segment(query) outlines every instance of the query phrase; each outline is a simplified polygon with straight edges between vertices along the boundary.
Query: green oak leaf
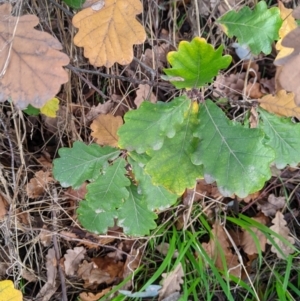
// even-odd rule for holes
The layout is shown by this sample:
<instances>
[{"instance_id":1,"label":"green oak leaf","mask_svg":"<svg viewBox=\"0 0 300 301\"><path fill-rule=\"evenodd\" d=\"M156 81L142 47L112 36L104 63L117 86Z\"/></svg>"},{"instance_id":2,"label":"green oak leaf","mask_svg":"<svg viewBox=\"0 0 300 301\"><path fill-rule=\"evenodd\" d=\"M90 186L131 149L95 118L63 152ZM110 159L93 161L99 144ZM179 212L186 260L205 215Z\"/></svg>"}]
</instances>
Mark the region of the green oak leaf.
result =
<instances>
[{"instance_id":1,"label":"green oak leaf","mask_svg":"<svg viewBox=\"0 0 300 301\"><path fill-rule=\"evenodd\" d=\"M222 56L223 46L221 46L216 50L214 50L213 46L207 43L205 39L197 37L190 42L184 41L179 43L178 51L168 52L167 58L172 67L168 69L164 69L165 72L174 86L179 89L184 88L199 88L208 83L211 83L214 77L218 74L219 70L228 67L232 59L233 58L229 55Z\"/></svg>"},{"instance_id":2,"label":"green oak leaf","mask_svg":"<svg viewBox=\"0 0 300 301\"><path fill-rule=\"evenodd\" d=\"M155 104L148 102L143 102L139 108L139 109L127 112L124 117L125 123L118 131L119 141L118 140L119 147L131 151L135 150L138 153L142 153L149 149L153 149L157 150L162 147L165 136L172 137L175 135L175 126L183 122L184 114L189 108L191 102L187 97L183 96L175 98L172 102L167 103L159 102Z\"/></svg>"},{"instance_id":3,"label":"green oak leaf","mask_svg":"<svg viewBox=\"0 0 300 301\"><path fill-rule=\"evenodd\" d=\"M126 162L123 158L119 158L112 165L108 166L100 176L94 182L87 185L87 189L86 200L89 201L89 207L95 210L109 211L117 208L122 205L123 201L128 198L129 194L125 186L130 186L130 180L125 176L126 172L125 166Z\"/></svg>"},{"instance_id":4,"label":"green oak leaf","mask_svg":"<svg viewBox=\"0 0 300 301\"><path fill-rule=\"evenodd\" d=\"M119 209L118 212L118 225L123 227L124 233L134 236L139 236L148 235L150 232L150 230L156 228L157 226L154 220L158 217L158 216L147 208L147 204L142 200L142 196L138 194L136 186L133 185L128 188L129 193L129 197Z\"/></svg>"},{"instance_id":5,"label":"green oak leaf","mask_svg":"<svg viewBox=\"0 0 300 301\"><path fill-rule=\"evenodd\" d=\"M108 228L109 227L113 227L115 223L113 219L117 217L117 213L115 209L111 211L106 211L96 210L90 207L90 202L84 200L79 202L79 207L77 210L78 219L81 225L87 230L97 234L103 234L107 232Z\"/></svg>"},{"instance_id":6,"label":"green oak leaf","mask_svg":"<svg viewBox=\"0 0 300 301\"><path fill-rule=\"evenodd\" d=\"M194 187L196 179L203 177L203 171L202 166L197 166L192 163L191 156L196 150L199 140L192 135L198 123L198 104L194 102L189 111L188 111L182 124L178 126L176 136L172 138L166 138L163 147L158 151L149 152L151 159L146 165L145 172L151 176L152 182L155 185L161 185L173 193L180 195L183 193L185 189Z\"/></svg>"},{"instance_id":7,"label":"green oak leaf","mask_svg":"<svg viewBox=\"0 0 300 301\"><path fill-rule=\"evenodd\" d=\"M234 193L242 198L261 189L266 181L271 177L270 164L275 158L273 149L264 144L264 135L262 130L246 128L238 123L234 123L227 118L220 108L208 99L200 108L199 118L201 122L195 132L195 136L199 137L201 141L196 152L192 157L193 164L203 164L204 168L204 178L209 183L216 181L220 192L226 196L230 196Z\"/></svg>"},{"instance_id":8,"label":"green oak leaf","mask_svg":"<svg viewBox=\"0 0 300 301\"><path fill-rule=\"evenodd\" d=\"M275 7L268 9L267 5L265 1L258 2L253 11L249 7L245 6L238 12L230 11L217 20L221 23L226 34L230 37L236 36L240 45L248 45L252 53L257 55L261 52L266 54L270 54L272 50L272 45L273 41L279 39L279 35L278 33L283 21L280 16L280 10Z\"/></svg>"},{"instance_id":9,"label":"green oak leaf","mask_svg":"<svg viewBox=\"0 0 300 301\"><path fill-rule=\"evenodd\" d=\"M150 176L144 172L144 168L141 166L139 161L137 161L137 156L135 156L135 160L131 159L131 157L128 157L128 162L131 164L133 173L134 173L135 179L138 183L142 193L142 200L144 200L147 205L148 209L152 211L155 210L162 210L173 205L176 201L178 197L177 195L172 193L167 190L162 186L153 184Z\"/></svg>"},{"instance_id":10,"label":"green oak leaf","mask_svg":"<svg viewBox=\"0 0 300 301\"><path fill-rule=\"evenodd\" d=\"M300 161L300 123L293 123L290 118L280 117L269 113L263 109L259 109L260 116L263 122L259 122L259 126L264 132L266 134L265 143L274 149L276 158L275 157L275 161L276 167L280 169L285 167L286 165L297 166Z\"/></svg>"},{"instance_id":11,"label":"green oak leaf","mask_svg":"<svg viewBox=\"0 0 300 301\"><path fill-rule=\"evenodd\" d=\"M94 180L100 175L100 170L108 165L108 160L112 160L118 157L120 153L120 151L108 146L102 147L96 144L87 145L80 141L76 141L71 148L61 148L58 152L61 157L56 159L52 162L54 162L53 174L56 180L58 180L63 187L71 186L76 189L79 188L82 183L87 180Z\"/></svg>"}]
</instances>

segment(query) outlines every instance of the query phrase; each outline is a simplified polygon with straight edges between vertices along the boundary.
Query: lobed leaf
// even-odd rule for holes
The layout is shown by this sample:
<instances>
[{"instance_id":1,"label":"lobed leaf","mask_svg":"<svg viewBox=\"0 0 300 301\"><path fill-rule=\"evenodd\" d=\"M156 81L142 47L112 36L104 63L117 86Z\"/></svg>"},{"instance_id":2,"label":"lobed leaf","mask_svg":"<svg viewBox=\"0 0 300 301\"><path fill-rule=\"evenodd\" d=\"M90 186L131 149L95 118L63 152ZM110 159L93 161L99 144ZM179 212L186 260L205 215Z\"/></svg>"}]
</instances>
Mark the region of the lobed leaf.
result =
<instances>
[{"instance_id":1,"label":"lobed leaf","mask_svg":"<svg viewBox=\"0 0 300 301\"><path fill-rule=\"evenodd\" d=\"M223 46L221 46L216 50L214 50L213 46L207 43L205 39L197 37L190 42L183 41L179 43L178 51L170 52L168 53L167 58L172 67L168 69L164 69L164 71L169 77L172 84L178 89L185 88L199 88L212 81L214 76L218 74L219 70L228 67L232 59L229 55L222 56Z\"/></svg>"},{"instance_id":2,"label":"lobed leaf","mask_svg":"<svg viewBox=\"0 0 300 301\"><path fill-rule=\"evenodd\" d=\"M248 6L244 6L239 12L231 11L218 19L218 22L224 26L223 28L226 34L230 37L236 36L240 45L247 44L253 54L258 54L262 52L266 54L270 54L272 50L272 45L273 41L279 39L279 30L282 24L282 21L279 9L275 7L268 9L265 1L259 1L252 11Z\"/></svg>"},{"instance_id":3,"label":"lobed leaf","mask_svg":"<svg viewBox=\"0 0 300 301\"><path fill-rule=\"evenodd\" d=\"M59 51L62 47L61 43L50 34L42 31L37 31L34 27L38 25L39 21L36 15L12 16L11 11L12 7L10 3L0 4L0 64L1 68L0 89L0 102L4 102L10 98L20 109L25 109L30 104L37 108L41 108L47 101L55 96L59 91L62 84L68 82L68 73L62 68L69 63L69 59L67 55Z\"/></svg>"},{"instance_id":4,"label":"lobed leaf","mask_svg":"<svg viewBox=\"0 0 300 301\"><path fill-rule=\"evenodd\" d=\"M94 182L87 185L87 190L86 199L89 203L89 207L95 210L110 211L114 210L120 206L121 206L124 200L128 198L129 194L125 186L130 186L130 180L125 176L126 172L125 166L127 162L123 159L119 157L112 165L108 166L100 176Z\"/></svg>"},{"instance_id":5,"label":"lobed leaf","mask_svg":"<svg viewBox=\"0 0 300 301\"><path fill-rule=\"evenodd\" d=\"M300 124L295 124L288 118L279 117L275 115L271 114L264 110L260 108L259 112L263 122L260 122L259 125L266 135L265 144L273 148L275 152L275 163L278 169L284 168L286 165L290 165L296 167L300 161Z\"/></svg>"},{"instance_id":6,"label":"lobed leaf","mask_svg":"<svg viewBox=\"0 0 300 301\"><path fill-rule=\"evenodd\" d=\"M202 140L192 158L193 164L203 164L205 180L209 183L216 181L220 192L226 196L230 196L234 193L242 198L261 189L266 181L271 177L270 164L274 159L274 151L269 147L264 144L264 133L259 129L252 129L246 128L239 124L231 122L217 105L208 99L200 108L199 118L201 122L195 131L195 135Z\"/></svg>"},{"instance_id":7,"label":"lobed leaf","mask_svg":"<svg viewBox=\"0 0 300 301\"><path fill-rule=\"evenodd\" d=\"M196 178L203 178L203 171L202 166L197 166L192 163L191 156L196 150L199 140L192 135L198 124L198 105L194 102L185 116L183 123L178 126L176 136L172 138L166 138L163 146L160 150L149 152L151 159L146 165L145 172L149 174L151 177L153 184L158 185L162 185L173 193L180 195L183 193L186 188L192 188L195 184Z\"/></svg>"},{"instance_id":8,"label":"lobed leaf","mask_svg":"<svg viewBox=\"0 0 300 301\"><path fill-rule=\"evenodd\" d=\"M77 210L78 219L81 225L86 229L97 234L103 234L107 232L108 228L109 227L113 227L115 223L113 219L117 217L117 213L115 209L114 209L110 211L106 211L96 210L90 207L90 202L84 200L79 203L79 206Z\"/></svg>"},{"instance_id":9,"label":"lobed leaf","mask_svg":"<svg viewBox=\"0 0 300 301\"><path fill-rule=\"evenodd\" d=\"M175 135L177 125L183 122L184 114L189 108L191 102L187 97L184 96L175 98L172 102L167 103L159 102L155 104L148 102L143 102L139 109L127 112L124 118L126 123L118 130L119 140L119 147L131 151L135 150L138 153L142 153L149 149L153 149L157 150L161 148L164 142L165 136L172 137Z\"/></svg>"},{"instance_id":10,"label":"lobed leaf","mask_svg":"<svg viewBox=\"0 0 300 301\"><path fill-rule=\"evenodd\" d=\"M144 42L146 38L145 30L141 24L136 19L136 15L142 13L142 3L138 0L125 1L123 0L105 0L104 6L93 5L81 11L74 16L72 21L74 26L79 29L74 39L75 46L84 47L84 56L88 58L91 64L95 66L103 66L110 67L116 62L123 65L129 64L133 58L133 44L139 44Z\"/></svg>"},{"instance_id":11,"label":"lobed leaf","mask_svg":"<svg viewBox=\"0 0 300 301\"><path fill-rule=\"evenodd\" d=\"M118 223L123 229L125 233L134 236L139 236L148 235L151 229L155 229L157 226L154 220L157 218L157 215L148 209L146 203L142 200L142 196L138 194L136 186L132 185L128 188L129 194L129 198L124 202L123 206L119 208L118 213Z\"/></svg>"},{"instance_id":12,"label":"lobed leaf","mask_svg":"<svg viewBox=\"0 0 300 301\"><path fill-rule=\"evenodd\" d=\"M177 195L170 192L160 185L155 185L153 184L150 176L144 172L144 168L140 166L139 162L135 161L129 157L128 160L132 167L132 170L135 176L135 179L138 183L141 190L142 195L142 199L147 205L148 209L152 211L155 210L161 210L165 208L169 207L175 203L178 197Z\"/></svg>"},{"instance_id":13,"label":"lobed leaf","mask_svg":"<svg viewBox=\"0 0 300 301\"><path fill-rule=\"evenodd\" d=\"M13 282L10 280L1 280L0 283L0 300L3 301L21 301L23 300L23 296L21 291L15 289L14 286Z\"/></svg>"},{"instance_id":14,"label":"lobed leaf","mask_svg":"<svg viewBox=\"0 0 300 301\"><path fill-rule=\"evenodd\" d=\"M60 184L64 187L72 186L74 188L79 188L82 183L87 180L94 180L100 175L100 170L108 165L108 160L112 160L118 157L121 152L111 147L101 147L96 144L92 144L88 146L82 142L76 141L71 148L62 148L58 151L60 158L54 160L53 174L56 180L60 181Z\"/></svg>"}]
</instances>

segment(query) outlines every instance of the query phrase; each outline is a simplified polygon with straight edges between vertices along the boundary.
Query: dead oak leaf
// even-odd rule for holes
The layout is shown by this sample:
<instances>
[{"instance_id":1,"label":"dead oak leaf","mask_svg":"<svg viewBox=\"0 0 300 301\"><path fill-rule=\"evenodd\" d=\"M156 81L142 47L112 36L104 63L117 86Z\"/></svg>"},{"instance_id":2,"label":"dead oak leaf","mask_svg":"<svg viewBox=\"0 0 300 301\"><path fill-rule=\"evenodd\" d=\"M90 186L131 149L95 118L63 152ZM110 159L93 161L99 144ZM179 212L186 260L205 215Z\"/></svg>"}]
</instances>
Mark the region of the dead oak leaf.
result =
<instances>
[{"instance_id":1,"label":"dead oak leaf","mask_svg":"<svg viewBox=\"0 0 300 301\"><path fill-rule=\"evenodd\" d=\"M86 254L86 249L83 247L76 247L72 250L73 249L69 249L67 250L65 255L64 256L65 260L64 263L65 271L66 275L71 276L73 276L77 271L79 267L79 265L84 258L85 252Z\"/></svg>"},{"instance_id":2,"label":"dead oak leaf","mask_svg":"<svg viewBox=\"0 0 300 301\"><path fill-rule=\"evenodd\" d=\"M111 287L109 287L96 294L94 294L90 292L83 292L79 294L81 301L97 301L111 290Z\"/></svg>"},{"instance_id":3,"label":"dead oak leaf","mask_svg":"<svg viewBox=\"0 0 300 301\"><path fill-rule=\"evenodd\" d=\"M232 253L228 238L223 228L219 223L215 223L211 232L212 236L208 243L202 243L202 246L210 258L215 261L215 266L221 270L224 270L224 267L222 257L224 257L227 265L228 270L232 276L241 277L241 264L239 263L237 255Z\"/></svg>"},{"instance_id":4,"label":"dead oak leaf","mask_svg":"<svg viewBox=\"0 0 300 301\"><path fill-rule=\"evenodd\" d=\"M91 136L95 138L97 143L101 145L108 145L113 147L117 147L118 145L118 138L117 133L118 129L123 123L122 119L120 116L116 116L109 114L105 115L100 115L95 119L91 125L92 132Z\"/></svg>"},{"instance_id":5,"label":"dead oak leaf","mask_svg":"<svg viewBox=\"0 0 300 301\"><path fill-rule=\"evenodd\" d=\"M274 194L270 194L267 201L264 200L257 203L257 209L262 211L266 216L274 216L278 210L283 208L285 206L286 202L285 197L276 197Z\"/></svg>"},{"instance_id":6,"label":"dead oak leaf","mask_svg":"<svg viewBox=\"0 0 300 301\"><path fill-rule=\"evenodd\" d=\"M251 227L248 229L252 231L251 232L246 230L243 231L241 242L241 246L242 246L245 253L249 255L258 254L258 252L257 247L253 238L254 234L258 240L260 248L261 251L264 252L266 247L267 239L265 235L256 227ZM261 214L259 216L251 218L253 220L261 224L266 225L269 219L265 216L265 215Z\"/></svg>"},{"instance_id":7,"label":"dead oak leaf","mask_svg":"<svg viewBox=\"0 0 300 301\"><path fill-rule=\"evenodd\" d=\"M270 227L270 229L278 234L293 245L295 242L294 238L290 236L290 231L288 227L286 226L287 224L282 213L278 210L275 217L272 221L274 225ZM294 249L290 246L286 244L283 240L277 237L273 236L272 237L277 245L281 252L275 247L272 242L268 241L267 242L268 244L272 244L271 251L276 254L278 258L285 259L283 255L282 256L281 251L284 255L288 255L294 252Z\"/></svg>"},{"instance_id":8,"label":"dead oak leaf","mask_svg":"<svg viewBox=\"0 0 300 301\"><path fill-rule=\"evenodd\" d=\"M138 86L138 90L136 92L136 97L134 101L135 105L136 103L137 109L142 103L143 102L148 100L152 103L156 103L157 101L157 99L153 92L151 91L151 87L147 84L141 84Z\"/></svg>"},{"instance_id":9,"label":"dead oak leaf","mask_svg":"<svg viewBox=\"0 0 300 301\"><path fill-rule=\"evenodd\" d=\"M54 180L52 177L50 172L49 171L43 172L45 171L39 170L35 175L26 186L26 191L29 198L36 198L42 195L46 188L49 183L54 182Z\"/></svg>"},{"instance_id":10,"label":"dead oak leaf","mask_svg":"<svg viewBox=\"0 0 300 301\"><path fill-rule=\"evenodd\" d=\"M259 102L261 107L271 113L274 113L281 116L290 117L295 117L300 118L300 107L296 106L294 99L294 93L287 93L285 90L281 90L277 92L275 96L271 95L267 95L257 100Z\"/></svg>"},{"instance_id":11,"label":"dead oak leaf","mask_svg":"<svg viewBox=\"0 0 300 301\"><path fill-rule=\"evenodd\" d=\"M81 11L72 18L73 25L79 30L74 39L75 46L84 47L84 56L88 58L91 64L95 66L103 66L110 67L116 62L123 65L129 64L133 58L133 44L139 44L145 42L146 36L143 26L136 20L136 15L142 13L142 3L138 0L125 1L123 0L105 0L104 6L100 9L94 9L97 7L89 7Z\"/></svg>"},{"instance_id":12,"label":"dead oak leaf","mask_svg":"<svg viewBox=\"0 0 300 301\"><path fill-rule=\"evenodd\" d=\"M24 109L30 104L40 109L46 102L57 94L62 84L68 81L68 73L61 67L69 64L69 59L67 55L59 51L63 48L60 42L48 33L39 31L33 28L40 22L35 15L26 15L19 17L11 16L11 6L8 2L0 6L0 67L1 65L0 73L1 77L0 82L0 102L3 102L10 98L20 109Z\"/></svg>"},{"instance_id":13,"label":"dead oak leaf","mask_svg":"<svg viewBox=\"0 0 300 301\"><path fill-rule=\"evenodd\" d=\"M162 287L160 291L159 292L159 300L161 300L167 297L176 292L180 291L180 285L183 284L184 271L183 270L182 265L183 264L179 263L174 270L168 273L163 273L162 276L164 278L162 281Z\"/></svg>"}]
</instances>

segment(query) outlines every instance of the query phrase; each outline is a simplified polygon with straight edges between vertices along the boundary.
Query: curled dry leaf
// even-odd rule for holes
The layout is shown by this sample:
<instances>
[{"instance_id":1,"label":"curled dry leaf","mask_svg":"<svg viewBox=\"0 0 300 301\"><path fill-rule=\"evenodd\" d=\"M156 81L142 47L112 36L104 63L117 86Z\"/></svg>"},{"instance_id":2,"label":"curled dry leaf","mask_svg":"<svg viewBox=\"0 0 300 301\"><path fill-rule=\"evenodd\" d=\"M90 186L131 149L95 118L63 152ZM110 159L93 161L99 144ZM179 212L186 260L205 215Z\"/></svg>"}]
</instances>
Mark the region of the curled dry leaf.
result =
<instances>
[{"instance_id":1,"label":"curled dry leaf","mask_svg":"<svg viewBox=\"0 0 300 301\"><path fill-rule=\"evenodd\" d=\"M142 13L142 3L138 0L125 1L123 0L105 0L105 5L99 10L89 7L81 11L72 18L73 25L79 29L74 39L75 46L84 47L84 54L89 60L92 65L97 66L103 66L110 67L116 62L123 65L128 64L133 60L133 44L139 44L145 41L146 35L143 27L136 19L136 15Z\"/></svg>"},{"instance_id":2,"label":"curled dry leaf","mask_svg":"<svg viewBox=\"0 0 300 301\"><path fill-rule=\"evenodd\" d=\"M76 247L72 250L73 249L68 249L66 252L68 253L64 255L65 260L64 263L65 271L66 275L71 276L73 276L77 271L79 267L79 265L84 258L85 252L86 254L86 249L82 247Z\"/></svg>"},{"instance_id":3,"label":"curled dry leaf","mask_svg":"<svg viewBox=\"0 0 300 301\"><path fill-rule=\"evenodd\" d=\"M115 116L111 114L106 114L108 115L100 115L95 119L91 125L92 132L91 136L95 138L97 143L101 145L108 145L113 147L117 147L118 145L118 137L117 132L119 127L123 124L123 119L119 116Z\"/></svg>"},{"instance_id":4,"label":"curled dry leaf","mask_svg":"<svg viewBox=\"0 0 300 301\"><path fill-rule=\"evenodd\" d=\"M61 43L49 34L45 32L38 31L34 28L39 22L38 18L33 15L26 15L19 17L11 16L11 6L8 2L0 6L0 64L1 68L0 73L1 77L0 82L0 101L2 102L10 98L19 108L24 109L30 104L40 109L47 101L55 96L59 91L61 84L68 82L68 73L61 67L69 64L69 59L67 55L58 51L62 49Z\"/></svg>"},{"instance_id":5,"label":"curled dry leaf","mask_svg":"<svg viewBox=\"0 0 300 301\"><path fill-rule=\"evenodd\" d=\"M272 221L274 225L270 227L270 229L277 233L292 244L292 246L295 242L294 238L290 236L290 231L288 227L286 226L287 224L282 213L278 210L275 217ZM282 240L274 236L272 236L275 242L283 254L287 256L288 255L294 252L293 248L289 246ZM278 258L285 259L285 258L274 245L272 245L271 250L272 252L276 254ZM267 241L268 244L273 244L269 241Z\"/></svg>"},{"instance_id":6,"label":"curled dry leaf","mask_svg":"<svg viewBox=\"0 0 300 301\"><path fill-rule=\"evenodd\" d=\"M176 292L180 291L181 287L179 286L184 283L183 282L184 272L181 263L179 263L174 270L169 273L163 273L162 276L164 278L162 281L162 287L160 291L159 292L159 301L167 297Z\"/></svg>"},{"instance_id":7,"label":"curled dry leaf","mask_svg":"<svg viewBox=\"0 0 300 301\"><path fill-rule=\"evenodd\" d=\"M300 107L299 107L295 104L294 97L295 97L294 93L288 93L284 90L279 90L276 94L275 96L271 95L267 95L257 100L259 102L261 107L269 112L274 113L281 116L290 117L295 117L300 118Z\"/></svg>"},{"instance_id":8,"label":"curled dry leaf","mask_svg":"<svg viewBox=\"0 0 300 301\"><path fill-rule=\"evenodd\" d=\"M282 209L285 205L286 204L285 197L277 197L273 194L270 194L268 197L268 201L259 201L257 204L257 209L262 211L266 216L274 216L278 210Z\"/></svg>"},{"instance_id":9,"label":"curled dry leaf","mask_svg":"<svg viewBox=\"0 0 300 301\"><path fill-rule=\"evenodd\" d=\"M42 195L44 192L46 188L49 183L54 182L54 180L52 177L50 172L48 171L45 172L41 170L40 172L39 170L26 186L26 191L29 198L36 198Z\"/></svg>"},{"instance_id":10,"label":"curled dry leaf","mask_svg":"<svg viewBox=\"0 0 300 301\"><path fill-rule=\"evenodd\" d=\"M255 227L250 227L250 231L251 229L252 231L251 235L249 231L244 230L242 235L241 244L245 253L249 255L258 254L258 251L252 235L255 234L259 242L260 248L261 251L264 252L266 247L267 239L265 235L259 230ZM265 216L265 215L261 214L259 216L252 218L251 219L255 221L264 225L268 222L269 219Z\"/></svg>"}]
</instances>

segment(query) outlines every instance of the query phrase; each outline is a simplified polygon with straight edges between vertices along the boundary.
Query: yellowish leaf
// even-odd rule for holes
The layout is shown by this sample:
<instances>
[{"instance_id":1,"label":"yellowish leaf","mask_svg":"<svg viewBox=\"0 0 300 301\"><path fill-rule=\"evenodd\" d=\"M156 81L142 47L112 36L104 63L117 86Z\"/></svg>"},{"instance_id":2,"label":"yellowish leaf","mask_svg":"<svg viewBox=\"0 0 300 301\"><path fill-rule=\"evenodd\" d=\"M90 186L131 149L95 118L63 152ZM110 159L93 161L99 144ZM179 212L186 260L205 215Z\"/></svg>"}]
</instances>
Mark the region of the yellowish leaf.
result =
<instances>
[{"instance_id":1,"label":"yellowish leaf","mask_svg":"<svg viewBox=\"0 0 300 301\"><path fill-rule=\"evenodd\" d=\"M297 23L292 15L293 10L285 8L285 7L281 1L278 2L278 7L280 11L280 15L283 21L282 25L279 31L279 36L280 38L276 44L276 48L279 52L276 58L276 60L278 60L291 54L294 50L293 48L284 47L282 44L282 39L290 32L297 27Z\"/></svg>"},{"instance_id":2,"label":"yellowish leaf","mask_svg":"<svg viewBox=\"0 0 300 301\"><path fill-rule=\"evenodd\" d=\"M75 15L72 21L74 26L80 29L74 38L74 44L80 47L84 47L84 56L88 58L91 64L95 66L103 66L110 67L116 62L123 65L128 64L133 60L133 44L139 44L145 42L146 36L143 26L136 20L136 15L142 13L142 4L140 0L133 0L129 1L121 0L105 0L104 4L99 10L97 5L86 8Z\"/></svg>"},{"instance_id":3,"label":"yellowish leaf","mask_svg":"<svg viewBox=\"0 0 300 301\"><path fill-rule=\"evenodd\" d=\"M23 298L22 293L21 291L15 289L12 281L8 280L2 280L4 281L0 281L0 301L22 301Z\"/></svg>"},{"instance_id":4,"label":"yellowish leaf","mask_svg":"<svg viewBox=\"0 0 300 301\"><path fill-rule=\"evenodd\" d=\"M118 145L118 139L117 132L119 127L123 124L123 119L119 116L113 116L112 114L108 114L106 115L100 115L95 119L91 125L92 132L91 136L95 138L97 143L101 145L107 145L115 147L119 146Z\"/></svg>"},{"instance_id":5,"label":"yellowish leaf","mask_svg":"<svg viewBox=\"0 0 300 301\"><path fill-rule=\"evenodd\" d=\"M269 228L281 236L286 240L290 242L293 245L295 242L294 238L289 235L290 231L288 227L286 226L287 224L282 213L278 210L275 217L272 221L274 225ZM282 252L283 254L288 255L294 252L293 248L289 246L281 239L274 236L273 237L274 241ZM272 252L276 254L278 258L285 259L282 255L274 245L272 245L271 250ZM268 244L272 244L271 242L267 241Z\"/></svg>"},{"instance_id":6,"label":"yellowish leaf","mask_svg":"<svg viewBox=\"0 0 300 301\"><path fill-rule=\"evenodd\" d=\"M51 118L55 118L56 116L56 112L58 111L59 107L59 100L57 98L53 98L48 101L47 101L45 105L40 109L41 113Z\"/></svg>"},{"instance_id":7,"label":"yellowish leaf","mask_svg":"<svg viewBox=\"0 0 300 301\"><path fill-rule=\"evenodd\" d=\"M300 118L300 107L296 106L294 99L294 93L288 93L284 90L279 90L275 96L271 95L267 95L258 100L259 103L262 108L272 113L274 113L281 116L290 117L295 117Z\"/></svg>"},{"instance_id":8,"label":"yellowish leaf","mask_svg":"<svg viewBox=\"0 0 300 301\"><path fill-rule=\"evenodd\" d=\"M60 42L48 33L34 29L39 23L39 19L34 15L11 16L11 6L8 2L0 6L0 73L0 85L1 89L0 98L0 103L10 98L21 109L27 108L29 104L37 108L41 108L46 102L57 94L62 84L68 81L68 73L62 68L69 63L69 59L67 55L59 51L63 48Z\"/></svg>"}]
</instances>

